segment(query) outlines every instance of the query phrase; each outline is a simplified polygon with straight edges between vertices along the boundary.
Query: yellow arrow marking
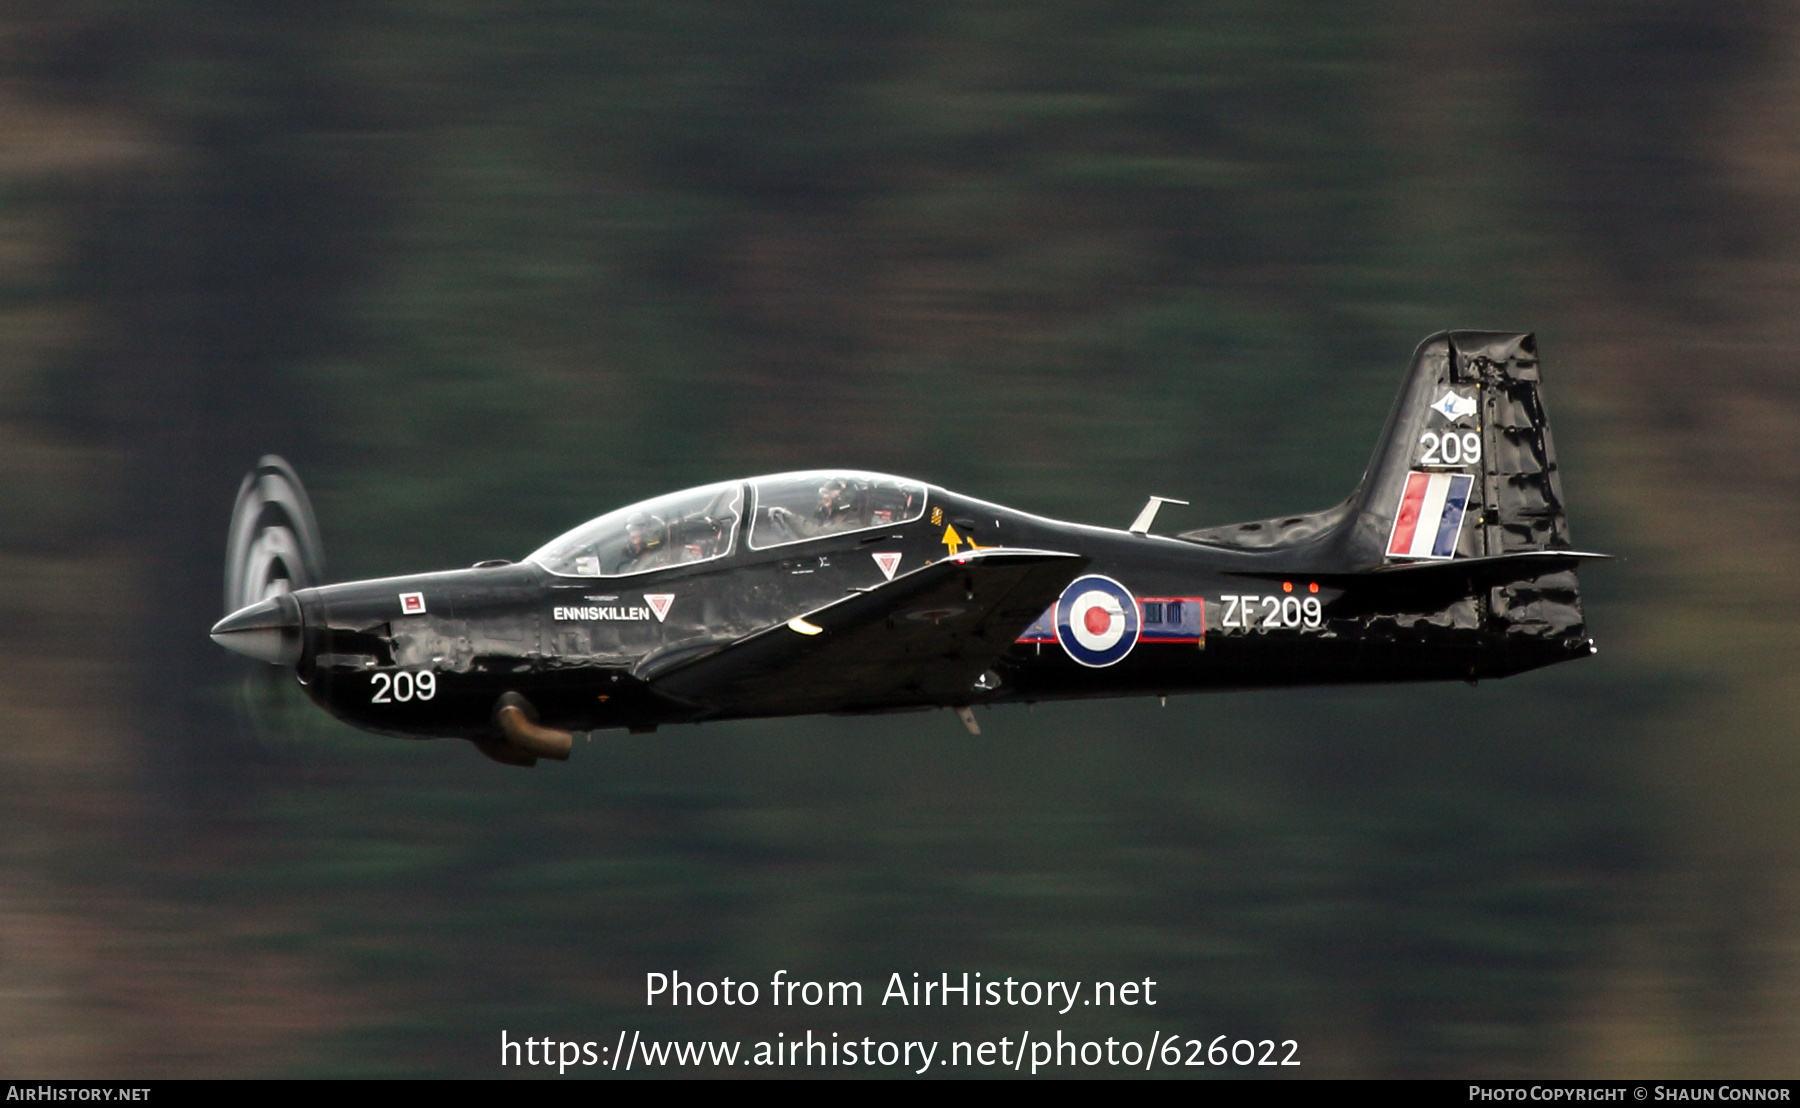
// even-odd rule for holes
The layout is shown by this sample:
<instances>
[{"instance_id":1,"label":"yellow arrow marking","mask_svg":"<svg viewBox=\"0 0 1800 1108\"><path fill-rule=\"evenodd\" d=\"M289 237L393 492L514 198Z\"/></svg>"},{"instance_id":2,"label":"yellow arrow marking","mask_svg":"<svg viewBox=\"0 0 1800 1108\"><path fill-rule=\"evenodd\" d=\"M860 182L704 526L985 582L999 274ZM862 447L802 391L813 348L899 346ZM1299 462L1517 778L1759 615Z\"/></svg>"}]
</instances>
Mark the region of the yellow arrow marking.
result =
<instances>
[{"instance_id":1,"label":"yellow arrow marking","mask_svg":"<svg viewBox=\"0 0 1800 1108\"><path fill-rule=\"evenodd\" d=\"M980 545L972 538L966 538L965 540L972 551L990 549L993 547Z\"/></svg>"},{"instance_id":2,"label":"yellow arrow marking","mask_svg":"<svg viewBox=\"0 0 1800 1108\"><path fill-rule=\"evenodd\" d=\"M953 526L947 524L941 541L948 549L948 554L955 554L961 545L962 539Z\"/></svg>"}]
</instances>

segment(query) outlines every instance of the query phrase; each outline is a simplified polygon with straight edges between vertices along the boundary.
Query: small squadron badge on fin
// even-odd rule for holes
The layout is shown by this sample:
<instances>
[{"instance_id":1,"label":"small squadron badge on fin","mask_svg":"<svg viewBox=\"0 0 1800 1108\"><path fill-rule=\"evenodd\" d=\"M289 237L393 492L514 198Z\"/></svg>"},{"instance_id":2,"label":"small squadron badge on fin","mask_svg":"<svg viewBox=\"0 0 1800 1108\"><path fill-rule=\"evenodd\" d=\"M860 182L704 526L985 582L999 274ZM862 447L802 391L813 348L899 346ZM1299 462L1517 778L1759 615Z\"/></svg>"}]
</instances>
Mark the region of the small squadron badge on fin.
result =
<instances>
[{"instance_id":1,"label":"small squadron badge on fin","mask_svg":"<svg viewBox=\"0 0 1800 1108\"><path fill-rule=\"evenodd\" d=\"M1465 417L1474 414L1477 409L1476 401L1472 398L1447 390L1445 394L1430 407L1451 422L1456 422Z\"/></svg>"}]
</instances>

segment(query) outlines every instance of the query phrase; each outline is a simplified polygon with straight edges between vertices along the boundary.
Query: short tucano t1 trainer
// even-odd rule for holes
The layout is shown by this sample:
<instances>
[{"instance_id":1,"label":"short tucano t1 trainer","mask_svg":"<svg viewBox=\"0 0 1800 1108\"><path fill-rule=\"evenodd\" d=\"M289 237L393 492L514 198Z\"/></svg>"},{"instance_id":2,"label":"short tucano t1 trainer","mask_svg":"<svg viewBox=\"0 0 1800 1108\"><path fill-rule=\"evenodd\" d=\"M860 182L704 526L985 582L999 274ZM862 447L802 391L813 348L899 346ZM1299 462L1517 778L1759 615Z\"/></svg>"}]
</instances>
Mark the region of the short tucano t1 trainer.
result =
<instances>
[{"instance_id":1,"label":"short tucano t1 trainer","mask_svg":"<svg viewBox=\"0 0 1800 1108\"><path fill-rule=\"evenodd\" d=\"M230 530L225 617L211 633L228 650L294 670L309 696L341 719L385 735L467 738L492 759L516 766L569 757L575 731L737 718L951 708L975 734L974 705L1279 686L1501 677L1591 654L1574 570L1599 555L1572 550L1532 335L1460 331L1437 334L1420 344L1362 482L1345 502L1322 511L1161 536L1150 533L1162 497L1153 497L1127 530L1054 521L897 476L827 469L727 481L662 496L601 516L550 542L521 563L483 562L467 569L326 585L313 511L293 470L272 455L243 481Z\"/></svg>"}]
</instances>

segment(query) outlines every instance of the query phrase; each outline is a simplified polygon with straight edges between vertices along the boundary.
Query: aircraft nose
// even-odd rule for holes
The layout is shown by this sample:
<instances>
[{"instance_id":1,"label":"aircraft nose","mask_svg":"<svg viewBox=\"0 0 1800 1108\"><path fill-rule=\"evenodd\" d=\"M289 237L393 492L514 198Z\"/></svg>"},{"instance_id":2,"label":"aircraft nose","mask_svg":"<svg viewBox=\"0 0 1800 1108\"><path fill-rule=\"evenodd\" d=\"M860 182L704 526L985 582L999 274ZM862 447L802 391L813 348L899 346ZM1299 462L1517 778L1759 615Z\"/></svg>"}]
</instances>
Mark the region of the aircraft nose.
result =
<instances>
[{"instance_id":1,"label":"aircraft nose","mask_svg":"<svg viewBox=\"0 0 1800 1108\"><path fill-rule=\"evenodd\" d=\"M303 623L298 602L290 594L282 593L241 609L225 617L211 629L211 638L220 645L239 654L276 665L290 666L299 663L303 650L302 629Z\"/></svg>"}]
</instances>

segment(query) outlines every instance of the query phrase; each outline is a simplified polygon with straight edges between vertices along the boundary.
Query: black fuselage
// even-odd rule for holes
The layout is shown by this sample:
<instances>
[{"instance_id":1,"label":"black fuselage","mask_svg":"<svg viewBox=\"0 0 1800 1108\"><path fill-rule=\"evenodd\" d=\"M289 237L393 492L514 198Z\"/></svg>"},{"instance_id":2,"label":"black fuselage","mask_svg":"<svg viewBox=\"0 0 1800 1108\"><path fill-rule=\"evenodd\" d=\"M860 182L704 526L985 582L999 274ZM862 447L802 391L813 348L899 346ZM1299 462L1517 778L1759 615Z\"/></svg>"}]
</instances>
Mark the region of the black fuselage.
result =
<instances>
[{"instance_id":1,"label":"black fuselage","mask_svg":"<svg viewBox=\"0 0 1800 1108\"><path fill-rule=\"evenodd\" d=\"M1495 623L1486 589L1444 580L1398 590L1390 584L1305 576L1303 557L1291 550L1234 550L1177 539L1054 521L930 488L925 512L912 522L754 551L740 528L725 554L700 563L607 578L558 576L532 561L308 588L295 593L305 625L297 676L317 703L360 727L389 734L478 738L492 734L495 699L510 690L530 699L546 725L571 730L626 728L773 713L722 710L664 695L640 676L664 661L715 650L956 554L980 547L1060 551L1087 559L1069 578L1100 575L1124 587L1137 605L1135 643L1115 662L1085 665L1064 642L1072 633L1042 620L1022 630L966 694L891 692L809 704L808 710L858 713L1011 702L1180 693L1272 686L1499 677L1588 654L1586 635L1520 635Z\"/></svg>"}]
</instances>

